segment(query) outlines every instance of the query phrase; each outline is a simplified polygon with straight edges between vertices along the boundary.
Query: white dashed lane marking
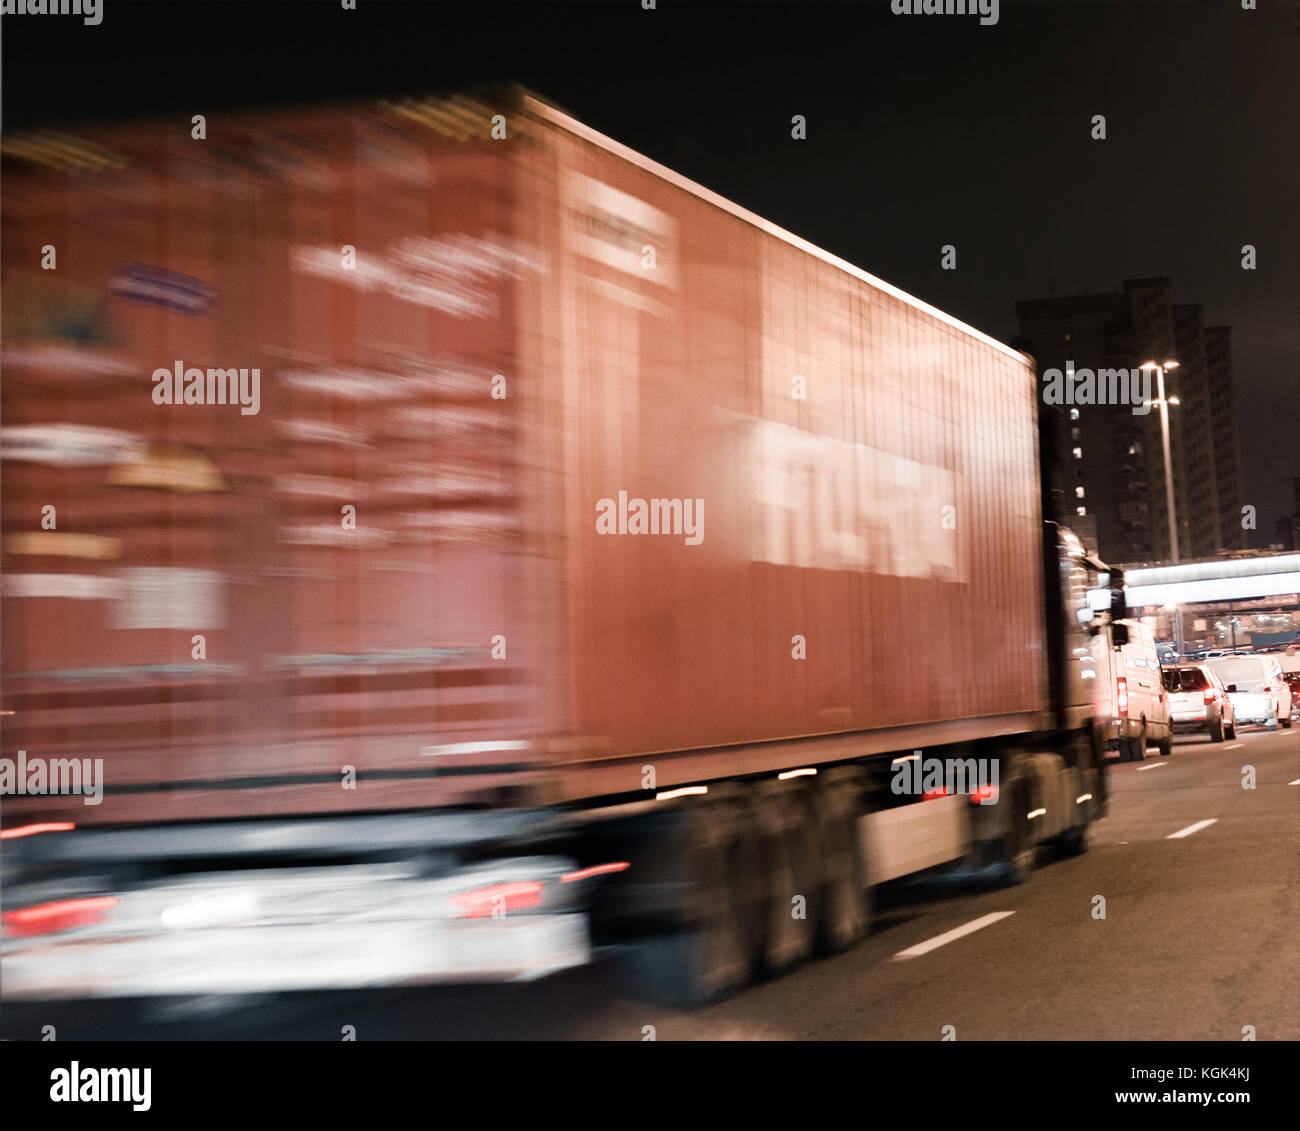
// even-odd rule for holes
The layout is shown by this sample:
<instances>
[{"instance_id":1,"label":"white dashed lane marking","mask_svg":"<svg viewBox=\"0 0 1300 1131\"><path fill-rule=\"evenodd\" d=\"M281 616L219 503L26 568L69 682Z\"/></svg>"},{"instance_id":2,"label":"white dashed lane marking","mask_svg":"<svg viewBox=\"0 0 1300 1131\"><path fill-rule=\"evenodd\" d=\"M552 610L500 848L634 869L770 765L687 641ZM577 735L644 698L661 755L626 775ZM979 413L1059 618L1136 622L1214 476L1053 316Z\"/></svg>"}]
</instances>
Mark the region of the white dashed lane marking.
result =
<instances>
[{"instance_id":1,"label":"white dashed lane marking","mask_svg":"<svg viewBox=\"0 0 1300 1131\"><path fill-rule=\"evenodd\" d=\"M907 959L918 957L1014 914L1009 910L986 915L897 953L894 959Z\"/></svg>"},{"instance_id":2,"label":"white dashed lane marking","mask_svg":"<svg viewBox=\"0 0 1300 1131\"><path fill-rule=\"evenodd\" d=\"M1175 839L1187 837L1217 822L1218 818L1208 818L1194 823L1174 833L1168 835L1167 839Z\"/></svg>"}]
</instances>

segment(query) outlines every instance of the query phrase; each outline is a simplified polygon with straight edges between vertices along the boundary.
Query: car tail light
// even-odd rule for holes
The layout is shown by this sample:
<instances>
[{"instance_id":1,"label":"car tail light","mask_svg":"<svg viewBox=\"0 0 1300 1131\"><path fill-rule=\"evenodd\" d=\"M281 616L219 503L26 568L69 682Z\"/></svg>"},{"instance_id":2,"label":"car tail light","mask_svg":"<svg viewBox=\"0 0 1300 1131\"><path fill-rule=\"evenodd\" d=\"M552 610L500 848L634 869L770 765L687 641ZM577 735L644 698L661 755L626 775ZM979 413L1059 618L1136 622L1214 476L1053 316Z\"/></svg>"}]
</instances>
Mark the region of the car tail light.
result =
<instances>
[{"instance_id":1,"label":"car tail light","mask_svg":"<svg viewBox=\"0 0 1300 1131\"><path fill-rule=\"evenodd\" d=\"M947 796L947 791L945 787L941 787L935 790L927 791L922 794L922 801L941 798Z\"/></svg>"},{"instance_id":2,"label":"car tail light","mask_svg":"<svg viewBox=\"0 0 1300 1131\"><path fill-rule=\"evenodd\" d=\"M970 799L972 804L989 804L996 803L998 796L998 787L992 784L977 787L970 792Z\"/></svg>"},{"instance_id":3,"label":"car tail light","mask_svg":"<svg viewBox=\"0 0 1300 1131\"><path fill-rule=\"evenodd\" d=\"M106 896L64 900L6 912L1 917L5 935L13 937L32 937L100 923L120 901L117 897Z\"/></svg>"},{"instance_id":4,"label":"car tail light","mask_svg":"<svg viewBox=\"0 0 1300 1131\"><path fill-rule=\"evenodd\" d=\"M1213 703L1217 697L1217 691L1213 688L1206 688L1204 691L1204 703Z\"/></svg>"},{"instance_id":5,"label":"car tail light","mask_svg":"<svg viewBox=\"0 0 1300 1131\"><path fill-rule=\"evenodd\" d=\"M1117 710L1119 714L1126 714L1128 709L1128 697L1127 682L1125 677L1119 677L1117 681Z\"/></svg>"}]
</instances>

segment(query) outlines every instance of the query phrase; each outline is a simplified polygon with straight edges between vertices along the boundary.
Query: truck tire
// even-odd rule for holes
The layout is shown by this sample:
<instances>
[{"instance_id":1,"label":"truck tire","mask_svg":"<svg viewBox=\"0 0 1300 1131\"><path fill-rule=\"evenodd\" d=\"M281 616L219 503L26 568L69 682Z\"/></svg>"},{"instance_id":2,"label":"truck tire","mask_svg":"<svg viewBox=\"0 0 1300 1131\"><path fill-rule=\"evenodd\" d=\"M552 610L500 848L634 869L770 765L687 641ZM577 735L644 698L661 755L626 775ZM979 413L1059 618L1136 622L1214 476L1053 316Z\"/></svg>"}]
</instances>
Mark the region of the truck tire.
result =
<instances>
[{"instance_id":1,"label":"truck tire","mask_svg":"<svg viewBox=\"0 0 1300 1131\"><path fill-rule=\"evenodd\" d=\"M1233 723L1226 726L1225 731L1226 737L1230 740L1235 740L1236 736L1236 731L1235 718Z\"/></svg>"},{"instance_id":2,"label":"truck tire","mask_svg":"<svg viewBox=\"0 0 1300 1131\"><path fill-rule=\"evenodd\" d=\"M1023 883L1032 871L1036 854L1031 837L1027 816L1029 810L1030 790L1027 775L1013 770L1013 775L1002 789L998 804L1007 804L1006 828L996 850L994 880L998 886L1014 886Z\"/></svg>"},{"instance_id":3,"label":"truck tire","mask_svg":"<svg viewBox=\"0 0 1300 1131\"><path fill-rule=\"evenodd\" d=\"M1160 740L1158 746L1159 752L1161 757L1169 757L1172 753L1172 732Z\"/></svg>"},{"instance_id":4,"label":"truck tire","mask_svg":"<svg viewBox=\"0 0 1300 1131\"><path fill-rule=\"evenodd\" d=\"M664 838L661 850L673 854L673 880L683 887L682 922L673 929L635 939L619 952L620 965L634 995L664 1006L690 1008L721 1000L748 986L755 972L759 937L758 841L750 808L740 796L733 795L690 807L673 835Z\"/></svg>"},{"instance_id":5,"label":"truck tire","mask_svg":"<svg viewBox=\"0 0 1300 1131\"><path fill-rule=\"evenodd\" d=\"M816 942L818 951L825 954L839 953L853 946L866 935L869 925L869 913L865 863L858 823L861 808L863 783L858 770L830 770L820 781L813 796L817 823L821 836L821 856L823 867L822 913L819 918Z\"/></svg>"},{"instance_id":6,"label":"truck tire","mask_svg":"<svg viewBox=\"0 0 1300 1131\"><path fill-rule=\"evenodd\" d=\"M1142 720L1140 734L1135 738L1122 740L1123 757L1124 761L1144 761L1146 756L1147 733L1145 719Z\"/></svg>"},{"instance_id":7,"label":"truck tire","mask_svg":"<svg viewBox=\"0 0 1300 1131\"><path fill-rule=\"evenodd\" d=\"M1094 812L1094 808L1098 806L1097 792L1100 787L1097 774L1089 770L1081 771L1067 771L1073 774L1070 793L1074 796L1079 796L1073 787L1077 786L1080 793L1093 793L1093 798L1088 801L1075 801L1075 809L1079 822L1051 842L1055 855L1059 858L1070 858L1085 854L1089 847L1088 835Z\"/></svg>"},{"instance_id":8,"label":"truck tire","mask_svg":"<svg viewBox=\"0 0 1300 1131\"><path fill-rule=\"evenodd\" d=\"M1225 737L1225 725L1221 715L1209 731L1212 743L1220 743L1224 741Z\"/></svg>"},{"instance_id":9,"label":"truck tire","mask_svg":"<svg viewBox=\"0 0 1300 1131\"><path fill-rule=\"evenodd\" d=\"M1289 715L1283 719L1279 719L1281 726L1285 729L1291 729L1293 720L1291 715Z\"/></svg>"},{"instance_id":10,"label":"truck tire","mask_svg":"<svg viewBox=\"0 0 1300 1131\"><path fill-rule=\"evenodd\" d=\"M1089 843L1088 837L1089 825L1085 823L1069 830L1058 838L1053 845L1058 856L1062 858L1076 857L1084 854L1088 851Z\"/></svg>"},{"instance_id":11,"label":"truck tire","mask_svg":"<svg viewBox=\"0 0 1300 1131\"><path fill-rule=\"evenodd\" d=\"M823 904L823 869L820 838L811 801L802 785L769 781L758 786L756 802L761 848L759 854L761 882L760 974L767 977L777 976L808 960L814 952L818 934L818 920Z\"/></svg>"}]
</instances>

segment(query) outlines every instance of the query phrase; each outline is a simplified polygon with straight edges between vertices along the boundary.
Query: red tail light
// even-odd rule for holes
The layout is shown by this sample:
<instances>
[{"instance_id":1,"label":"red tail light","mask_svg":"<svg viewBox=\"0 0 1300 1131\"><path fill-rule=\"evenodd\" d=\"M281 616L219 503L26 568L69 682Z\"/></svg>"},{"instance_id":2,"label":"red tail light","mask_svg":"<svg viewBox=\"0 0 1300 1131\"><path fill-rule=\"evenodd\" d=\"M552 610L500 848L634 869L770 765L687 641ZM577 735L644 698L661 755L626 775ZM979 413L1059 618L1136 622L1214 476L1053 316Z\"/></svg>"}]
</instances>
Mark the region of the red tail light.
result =
<instances>
[{"instance_id":1,"label":"red tail light","mask_svg":"<svg viewBox=\"0 0 1300 1131\"><path fill-rule=\"evenodd\" d=\"M1128 697L1127 682L1125 677L1119 677L1117 680L1117 713L1122 714L1126 714L1128 709Z\"/></svg>"},{"instance_id":2,"label":"red tail light","mask_svg":"<svg viewBox=\"0 0 1300 1131\"><path fill-rule=\"evenodd\" d=\"M922 793L922 800L938 799L947 796L947 792L945 787L940 787L939 789Z\"/></svg>"},{"instance_id":3,"label":"red tail light","mask_svg":"<svg viewBox=\"0 0 1300 1131\"><path fill-rule=\"evenodd\" d=\"M1208 704L1214 702L1217 697L1217 691L1213 688L1206 688L1204 692L1204 702Z\"/></svg>"},{"instance_id":4,"label":"red tail light","mask_svg":"<svg viewBox=\"0 0 1300 1131\"><path fill-rule=\"evenodd\" d=\"M543 883L535 881L497 884L453 896L447 901L467 918L482 918L539 905L542 899Z\"/></svg>"},{"instance_id":5,"label":"red tail light","mask_svg":"<svg viewBox=\"0 0 1300 1131\"><path fill-rule=\"evenodd\" d=\"M977 787L970 792L970 799L973 804L991 804L996 802L998 797L998 787L995 785L987 785Z\"/></svg>"},{"instance_id":6,"label":"red tail light","mask_svg":"<svg viewBox=\"0 0 1300 1131\"><path fill-rule=\"evenodd\" d=\"M0 829L0 840L7 839L14 839L42 833L61 831L70 831L76 828L73 822L47 822L4 829Z\"/></svg>"},{"instance_id":7,"label":"red tail light","mask_svg":"<svg viewBox=\"0 0 1300 1131\"><path fill-rule=\"evenodd\" d=\"M117 898L105 896L60 901L7 912L1 916L5 934L14 937L31 937L99 923L107 917L107 913L121 901Z\"/></svg>"},{"instance_id":8,"label":"red tail light","mask_svg":"<svg viewBox=\"0 0 1300 1131\"><path fill-rule=\"evenodd\" d=\"M595 876L619 872L626 870L631 866L628 862L614 862L590 867L561 875L561 882L567 883L584 880Z\"/></svg>"}]
</instances>

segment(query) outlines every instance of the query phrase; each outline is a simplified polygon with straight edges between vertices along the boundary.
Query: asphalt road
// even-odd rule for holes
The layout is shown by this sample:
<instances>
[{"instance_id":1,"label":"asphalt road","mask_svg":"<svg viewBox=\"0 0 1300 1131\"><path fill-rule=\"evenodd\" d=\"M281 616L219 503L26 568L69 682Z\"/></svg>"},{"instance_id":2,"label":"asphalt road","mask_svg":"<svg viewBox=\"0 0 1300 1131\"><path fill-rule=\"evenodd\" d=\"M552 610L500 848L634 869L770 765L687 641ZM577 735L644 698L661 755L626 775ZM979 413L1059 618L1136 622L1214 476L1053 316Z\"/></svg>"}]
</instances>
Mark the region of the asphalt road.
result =
<instances>
[{"instance_id":1,"label":"asphalt road","mask_svg":"<svg viewBox=\"0 0 1300 1131\"><path fill-rule=\"evenodd\" d=\"M1042 862L1026 884L1001 891L933 883L890 893L877 905L871 936L849 953L815 962L718 1005L692 1012L667 1010L624 998L609 963L526 986L438 988L247 1002L237 1011L205 1012L198 1002L154 1009L143 1020L105 1002L75 1016L58 1018L59 1039L104 1038L340 1040L344 1026L355 1026L357 1039L645 1039L650 1025L657 1040L701 1039L940 1040L949 1025L960 1040L1241 1040L1248 1025L1261 1041L1300 1038L1300 731L1242 730L1236 741L1215 745L1200 737L1179 738L1168 760L1151 747L1145 764L1113 764L1111 814L1093 828L1090 851L1080 858ZM987 918L987 923L927 949L925 945ZM1246 767L1254 767L1256 788L1242 789Z\"/></svg>"}]
</instances>

